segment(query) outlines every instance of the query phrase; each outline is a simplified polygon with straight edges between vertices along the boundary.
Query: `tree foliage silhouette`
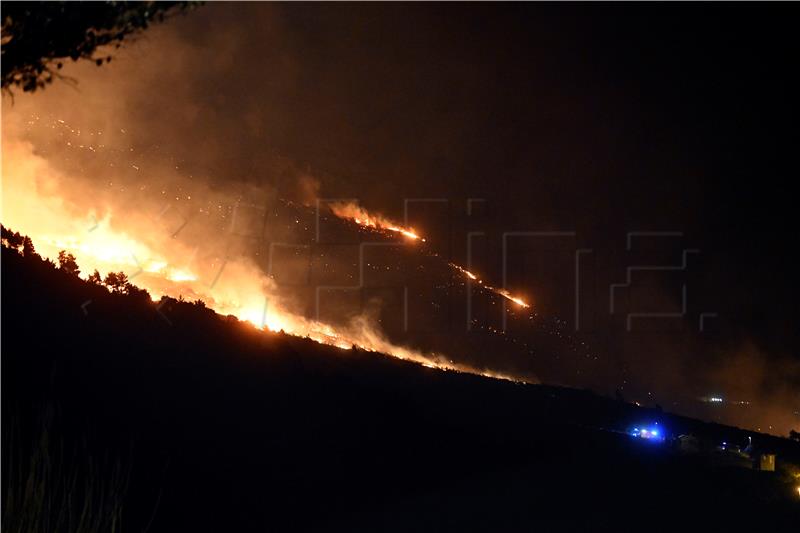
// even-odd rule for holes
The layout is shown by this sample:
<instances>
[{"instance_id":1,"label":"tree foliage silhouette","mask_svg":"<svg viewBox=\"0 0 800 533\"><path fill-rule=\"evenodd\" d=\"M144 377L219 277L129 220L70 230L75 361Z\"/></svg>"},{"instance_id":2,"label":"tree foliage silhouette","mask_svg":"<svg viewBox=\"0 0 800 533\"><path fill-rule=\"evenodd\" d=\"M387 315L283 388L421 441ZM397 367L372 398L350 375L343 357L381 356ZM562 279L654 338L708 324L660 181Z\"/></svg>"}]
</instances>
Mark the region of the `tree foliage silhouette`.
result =
<instances>
[{"instance_id":1,"label":"tree foliage silhouette","mask_svg":"<svg viewBox=\"0 0 800 533\"><path fill-rule=\"evenodd\" d=\"M36 255L35 249L32 240L27 236L23 236L22 252L24 256L28 257Z\"/></svg>"},{"instance_id":2,"label":"tree foliage silhouette","mask_svg":"<svg viewBox=\"0 0 800 533\"><path fill-rule=\"evenodd\" d=\"M102 278L98 270L96 268L93 273L89 276L87 280L91 283L99 285L103 284L102 283Z\"/></svg>"},{"instance_id":3,"label":"tree foliage silhouette","mask_svg":"<svg viewBox=\"0 0 800 533\"><path fill-rule=\"evenodd\" d=\"M139 301L150 301L150 295L147 290L141 288L131 283L127 275L123 272L109 272L104 279L96 268L93 273L89 275L86 281L92 284L103 286L113 293L124 295ZM55 263L49 259L43 258L36 253L32 241L29 237L13 231L0 224L2 246L4 250L10 250L27 258L35 259L55 268ZM58 255L58 268L63 272L78 277L80 272L76 257L62 249ZM194 305L205 307L204 303L199 300Z\"/></svg>"},{"instance_id":4,"label":"tree foliage silhouette","mask_svg":"<svg viewBox=\"0 0 800 533\"><path fill-rule=\"evenodd\" d=\"M1 230L0 233L3 246L16 251L27 257L37 255L32 241L29 237L13 231L4 226L0 226Z\"/></svg>"},{"instance_id":5,"label":"tree foliage silhouette","mask_svg":"<svg viewBox=\"0 0 800 533\"><path fill-rule=\"evenodd\" d=\"M123 272L109 272L106 276L103 282L112 292L126 295L129 284L127 275Z\"/></svg>"},{"instance_id":6,"label":"tree foliage silhouette","mask_svg":"<svg viewBox=\"0 0 800 533\"><path fill-rule=\"evenodd\" d=\"M25 237L17 232L12 231L4 226L0 226L0 233L2 236L2 244L6 247L15 250L19 252L23 246Z\"/></svg>"},{"instance_id":7,"label":"tree foliage silhouette","mask_svg":"<svg viewBox=\"0 0 800 533\"><path fill-rule=\"evenodd\" d=\"M2 20L2 90L10 92L12 88L20 88L27 93L41 89L56 79L65 59L84 59L93 61L99 66L112 60L107 48L111 46L119 48L124 40L147 28L152 22L161 22L172 13L182 11L197 2L108 2L11 2L3 5Z\"/></svg>"},{"instance_id":8,"label":"tree foliage silhouette","mask_svg":"<svg viewBox=\"0 0 800 533\"><path fill-rule=\"evenodd\" d=\"M61 250L58 255L59 268L63 271L68 274L77 276L81 273L77 263L74 255L63 250Z\"/></svg>"}]
</instances>

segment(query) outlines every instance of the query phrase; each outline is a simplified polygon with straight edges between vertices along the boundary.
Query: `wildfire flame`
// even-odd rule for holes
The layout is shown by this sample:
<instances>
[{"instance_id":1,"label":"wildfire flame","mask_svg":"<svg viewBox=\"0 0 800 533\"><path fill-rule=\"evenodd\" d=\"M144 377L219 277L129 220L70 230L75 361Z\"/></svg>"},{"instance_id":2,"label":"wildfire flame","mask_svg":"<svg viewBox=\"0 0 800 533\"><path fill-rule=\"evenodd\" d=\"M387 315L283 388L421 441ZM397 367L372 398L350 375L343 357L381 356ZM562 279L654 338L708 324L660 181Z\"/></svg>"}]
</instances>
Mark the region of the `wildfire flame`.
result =
<instances>
[{"instance_id":1,"label":"wildfire flame","mask_svg":"<svg viewBox=\"0 0 800 533\"><path fill-rule=\"evenodd\" d=\"M386 218L379 215L373 215L354 203L334 202L328 205L332 212L339 218L351 220L360 226L397 233L399 233L412 240L418 240L426 242L413 228L404 227L391 221Z\"/></svg>"},{"instance_id":2,"label":"wildfire flame","mask_svg":"<svg viewBox=\"0 0 800 533\"><path fill-rule=\"evenodd\" d=\"M400 233L411 239L426 242L413 228L405 228L381 215L373 214L352 202L334 202L328 205L334 215L340 218L351 221L360 226L374 229ZM530 309L530 304L520 297L512 294L505 288L497 288L487 284L476 275L463 267L454 263L447 263L450 267L463 274L472 281L476 281L486 290L503 297L521 307Z\"/></svg>"},{"instance_id":3,"label":"wildfire flame","mask_svg":"<svg viewBox=\"0 0 800 533\"><path fill-rule=\"evenodd\" d=\"M511 294L505 289L497 289L491 288L491 290L520 306L526 308L531 307L524 300Z\"/></svg>"},{"instance_id":4,"label":"wildfire flame","mask_svg":"<svg viewBox=\"0 0 800 533\"><path fill-rule=\"evenodd\" d=\"M234 316L259 328L309 338L317 342L348 350L354 347L368 351L382 353L437 369L476 373L500 379L504 377L447 361L439 354L432 353L426 354L389 342L365 320L356 321L348 327L337 327L290 312L279 304L270 306L270 302L279 301L272 289L271 282L250 265L239 263L225 266L231 271L214 286L208 286L207 279L187 268L174 266L153 252L144 244L111 228L109 218L103 219L92 233L53 236L39 233L28 224L19 225L17 220L5 218L11 227L21 227L25 233L32 235L38 251L45 258L56 260L59 250L65 250L75 254L82 269L81 277L87 278L92 269L98 269L103 274L120 269L126 272L136 285L148 290L152 298L157 299L162 295L190 295L203 301L208 307L221 314Z\"/></svg>"},{"instance_id":5,"label":"wildfire flame","mask_svg":"<svg viewBox=\"0 0 800 533\"><path fill-rule=\"evenodd\" d=\"M514 379L455 363L436 353L423 353L388 341L367 317L358 317L346 326L335 326L292 312L283 301L277 287L259 268L243 257L232 260L195 260L196 251L176 240L152 219L139 218L121 223L109 205L100 216L94 211L80 213L58 193L58 186L67 180L44 159L34 154L29 144L7 139L3 145L2 223L32 238L41 257L56 261L60 250L76 255L84 280L96 269L103 276L110 272L124 271L132 283L148 291L154 301L163 296L183 296L188 300L201 300L211 309L223 315L232 315L261 329L309 338L317 342L347 350L354 348L385 354L437 369L473 373L500 379ZM363 213L359 224L399 234L413 240L424 241L415 231Z\"/></svg>"},{"instance_id":6,"label":"wildfire flame","mask_svg":"<svg viewBox=\"0 0 800 533\"><path fill-rule=\"evenodd\" d=\"M512 294L506 289L494 287L485 283L473 273L454 263L448 263L452 268L460 272L473 281L477 281L485 290L495 293L524 308L528 308L531 306L521 298Z\"/></svg>"}]
</instances>

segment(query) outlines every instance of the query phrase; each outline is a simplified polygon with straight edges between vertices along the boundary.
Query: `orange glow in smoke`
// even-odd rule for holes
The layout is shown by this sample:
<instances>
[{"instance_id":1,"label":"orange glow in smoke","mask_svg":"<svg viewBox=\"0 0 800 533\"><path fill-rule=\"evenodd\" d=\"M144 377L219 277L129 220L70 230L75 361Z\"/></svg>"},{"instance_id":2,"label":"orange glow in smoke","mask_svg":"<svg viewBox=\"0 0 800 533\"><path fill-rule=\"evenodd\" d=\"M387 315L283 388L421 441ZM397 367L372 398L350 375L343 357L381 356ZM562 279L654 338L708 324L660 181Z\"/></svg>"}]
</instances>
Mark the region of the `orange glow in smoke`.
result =
<instances>
[{"instance_id":1,"label":"orange glow in smoke","mask_svg":"<svg viewBox=\"0 0 800 533\"><path fill-rule=\"evenodd\" d=\"M455 363L438 353L426 353L392 343L385 338L377 326L366 317L357 317L345 326L335 326L294 313L272 280L244 256L226 259L214 255L214 243L201 243L193 247L176 240L156 217L130 213L117 217L112 205L105 206L101 217L93 210L81 212L59 195L59 186L76 187L76 183L50 166L49 162L32 151L29 144L6 139L3 146L2 175L2 224L30 237L42 257L56 261L60 250L75 254L84 280L96 269L102 277L111 272L125 272L133 284L148 291L155 301L162 296L181 297L188 301L201 300L211 309L222 315L232 315L261 329L308 338L320 343L348 350L354 347L385 354L437 369L474 373L502 379L508 378ZM414 241L424 241L413 229L400 226L379 218L370 217L358 223L378 229L398 233ZM87 188L85 195L91 195L93 191Z\"/></svg>"}]
</instances>

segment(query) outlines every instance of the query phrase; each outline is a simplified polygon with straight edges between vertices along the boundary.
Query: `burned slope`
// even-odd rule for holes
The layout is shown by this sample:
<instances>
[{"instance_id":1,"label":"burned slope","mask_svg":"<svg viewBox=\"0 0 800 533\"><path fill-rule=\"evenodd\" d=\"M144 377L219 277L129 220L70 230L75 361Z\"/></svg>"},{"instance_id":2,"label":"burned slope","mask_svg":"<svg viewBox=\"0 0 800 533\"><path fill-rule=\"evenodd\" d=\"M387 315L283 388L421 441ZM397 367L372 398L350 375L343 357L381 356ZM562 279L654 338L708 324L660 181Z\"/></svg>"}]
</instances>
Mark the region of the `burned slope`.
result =
<instances>
[{"instance_id":1,"label":"burned slope","mask_svg":"<svg viewBox=\"0 0 800 533\"><path fill-rule=\"evenodd\" d=\"M51 453L53 462L99 464L88 476L102 479L119 463L129 477L124 496L126 525L158 531L341 530L462 530L466 528L513 530L542 526L552 529L619 527L641 520L680 526L689 520L741 526L769 521L775 530L796 525L798 506L780 475L712 465L698 456L686 457L618 432L637 420L657 421L674 431L744 436L743 432L640 409L582 391L520 384L430 369L369 352L337 349L300 338L266 333L193 303L165 300L156 305L140 295L111 294L103 287L79 280L33 255L25 257L4 248L2 268L2 372L3 434L24 449L41 427L42 413L47 413L48 441L63 443L67 454ZM24 469L26 464L4 446L4 497L14 489L7 465ZM797 458L797 447L786 441L757 436L784 456Z\"/></svg>"}]
</instances>

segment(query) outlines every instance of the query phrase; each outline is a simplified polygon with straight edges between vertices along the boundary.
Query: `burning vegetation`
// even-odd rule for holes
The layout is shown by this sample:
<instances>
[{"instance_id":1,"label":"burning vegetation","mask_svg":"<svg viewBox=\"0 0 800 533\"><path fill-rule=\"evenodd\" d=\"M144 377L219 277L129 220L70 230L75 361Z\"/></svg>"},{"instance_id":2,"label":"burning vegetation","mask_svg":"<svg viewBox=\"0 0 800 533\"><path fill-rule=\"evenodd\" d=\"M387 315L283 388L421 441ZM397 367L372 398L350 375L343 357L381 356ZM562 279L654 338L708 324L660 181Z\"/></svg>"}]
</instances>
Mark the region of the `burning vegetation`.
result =
<instances>
[{"instance_id":1,"label":"burning vegetation","mask_svg":"<svg viewBox=\"0 0 800 533\"><path fill-rule=\"evenodd\" d=\"M343 219L351 221L359 226L386 233L398 233L413 241L427 242L425 238L421 237L417 231L412 228L403 226L394 222L379 214L372 214L354 203L333 202L329 206L334 215ZM505 288L496 288L486 283L475 274L455 263L448 263L449 266L469 279L476 282L485 290L501 296L506 299L523 308L529 308L530 304L520 297L512 294Z\"/></svg>"},{"instance_id":2,"label":"burning vegetation","mask_svg":"<svg viewBox=\"0 0 800 533\"><path fill-rule=\"evenodd\" d=\"M105 287L112 292L146 297L155 303L162 297L177 297L183 300L186 293L196 296L196 303L224 315L233 316L258 328L306 338L345 350L357 349L381 353L420 364L426 367L477 374L492 378L519 381L523 380L496 371L475 369L452 361L439 354L426 354L391 343L364 318L353 320L349 327L342 328L296 315L282 308L269 305L269 280L262 280L261 296L244 302L237 300L221 300L214 286L202 286L195 275L188 271L174 269L164 262L154 260L147 262L147 271L131 256L137 269L131 276L123 271L115 272L109 269L120 264L112 259L117 257L103 248L93 248L91 244L83 242L72 248L90 253L93 274L81 273L76 256L62 249L54 256L63 272ZM37 255L32 239L3 227L3 246L26 256ZM177 295L160 292L160 283L166 280L181 293ZM107 245L115 242L113 232L104 231L101 242ZM132 243L129 237L119 237L118 248L124 248ZM55 267L56 262L48 254L42 254L43 258ZM130 281L135 278L145 288L140 288ZM55 241L47 244L59 246L65 241ZM240 297L247 293L246 289L236 294ZM104 267L105 277L96 266ZM255 285L246 286L255 290Z\"/></svg>"}]
</instances>

